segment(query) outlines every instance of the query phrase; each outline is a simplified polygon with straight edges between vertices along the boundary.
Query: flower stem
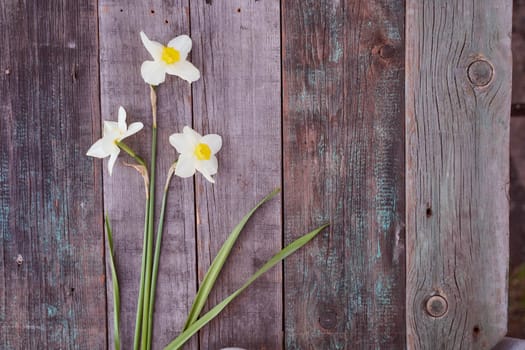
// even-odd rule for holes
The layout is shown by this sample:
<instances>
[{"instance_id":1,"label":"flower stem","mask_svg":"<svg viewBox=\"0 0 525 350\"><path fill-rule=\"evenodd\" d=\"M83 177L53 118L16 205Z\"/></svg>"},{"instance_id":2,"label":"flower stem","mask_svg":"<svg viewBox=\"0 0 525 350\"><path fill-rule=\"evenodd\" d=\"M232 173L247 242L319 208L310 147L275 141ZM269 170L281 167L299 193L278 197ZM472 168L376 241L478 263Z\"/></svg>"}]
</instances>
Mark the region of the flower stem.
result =
<instances>
[{"instance_id":1,"label":"flower stem","mask_svg":"<svg viewBox=\"0 0 525 350\"><path fill-rule=\"evenodd\" d=\"M157 280L160 257L161 248L163 232L163 227L165 214L165 210L170 182L173 175L176 164L175 162L170 169L167 177L162 200L161 206L161 210L157 229L156 242L154 257L151 286L149 307L148 330L148 335L151 339L153 324L153 313ZM150 344L150 341L147 342Z\"/></svg>"},{"instance_id":2,"label":"flower stem","mask_svg":"<svg viewBox=\"0 0 525 350\"><path fill-rule=\"evenodd\" d=\"M146 256L147 234L149 207L149 201L147 198L145 208L145 219L144 230L143 247L141 267L140 283L139 294L137 305L136 321L135 328L134 343L133 350L139 350L141 329L141 324L143 311L144 289L145 278L146 260Z\"/></svg>"},{"instance_id":3,"label":"flower stem","mask_svg":"<svg viewBox=\"0 0 525 350\"><path fill-rule=\"evenodd\" d=\"M151 275L152 271L153 249L154 214L154 205L156 166L157 135L156 112L156 95L153 87L151 85L151 100L153 120L152 127L151 165L150 168L150 180L148 220L147 237L148 235L147 243L146 266L145 284L142 321L142 334L141 339L142 349L149 349L151 342L151 335L147 333L149 329L150 299L152 297L150 293L151 289Z\"/></svg>"},{"instance_id":4,"label":"flower stem","mask_svg":"<svg viewBox=\"0 0 525 350\"><path fill-rule=\"evenodd\" d=\"M139 156L128 146L124 143L120 141L115 141L116 145L121 149L127 153L133 158L141 165L145 167L146 167L146 164L143 159Z\"/></svg>"},{"instance_id":5,"label":"flower stem","mask_svg":"<svg viewBox=\"0 0 525 350\"><path fill-rule=\"evenodd\" d=\"M113 238L112 231L109 219L108 214L106 214L105 219L105 225L110 255L110 266L112 278L113 290L114 312L114 350L120 350L120 292L117 273L115 265L115 260L113 244Z\"/></svg>"}]
</instances>

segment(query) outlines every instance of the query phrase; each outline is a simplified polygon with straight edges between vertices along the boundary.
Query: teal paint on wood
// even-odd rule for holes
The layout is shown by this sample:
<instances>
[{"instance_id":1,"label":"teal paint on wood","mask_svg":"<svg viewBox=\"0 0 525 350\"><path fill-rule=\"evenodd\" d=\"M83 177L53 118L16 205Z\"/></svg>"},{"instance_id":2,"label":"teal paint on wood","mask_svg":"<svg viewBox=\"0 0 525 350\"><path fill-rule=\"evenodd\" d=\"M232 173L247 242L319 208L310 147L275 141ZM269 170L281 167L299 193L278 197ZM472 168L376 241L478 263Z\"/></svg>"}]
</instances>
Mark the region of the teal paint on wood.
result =
<instances>
[{"instance_id":1,"label":"teal paint on wood","mask_svg":"<svg viewBox=\"0 0 525 350\"><path fill-rule=\"evenodd\" d=\"M290 349L348 349L405 348L404 307L404 177L404 59L404 3L400 1L352 1L330 2L308 1L284 1L282 5L283 94L284 210L285 241L289 242L301 232L326 220L331 222L330 230L317 239L308 249L285 262L285 346Z\"/></svg>"},{"instance_id":2,"label":"teal paint on wood","mask_svg":"<svg viewBox=\"0 0 525 350\"><path fill-rule=\"evenodd\" d=\"M102 226L102 217L98 211L102 204L102 191L99 165L84 156L95 135L99 135L97 12L95 2L57 2L5 1L0 4L0 36L4 39L0 53L0 114L1 121L0 184L1 209L0 214L0 234L2 247L0 254L0 316L2 320L0 331L0 349L74 349L79 348L100 349L106 346L105 310Z\"/></svg>"}]
</instances>

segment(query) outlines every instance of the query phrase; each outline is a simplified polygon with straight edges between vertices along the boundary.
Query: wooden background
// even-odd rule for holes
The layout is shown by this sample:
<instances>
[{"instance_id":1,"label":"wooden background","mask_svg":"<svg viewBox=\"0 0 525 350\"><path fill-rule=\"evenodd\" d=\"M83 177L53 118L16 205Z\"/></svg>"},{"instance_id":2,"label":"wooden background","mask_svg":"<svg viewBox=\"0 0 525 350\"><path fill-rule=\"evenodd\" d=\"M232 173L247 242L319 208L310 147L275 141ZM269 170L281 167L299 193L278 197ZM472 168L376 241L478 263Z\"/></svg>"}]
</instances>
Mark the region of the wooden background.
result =
<instances>
[{"instance_id":1,"label":"wooden background","mask_svg":"<svg viewBox=\"0 0 525 350\"><path fill-rule=\"evenodd\" d=\"M186 349L218 349L226 345L253 349L489 349L506 334L507 315L509 130L511 67L510 44L511 2L445 0L437 4L408 0L227 0L174 0L22 1L8 0L0 3L0 145L1 248L0 258L0 349L102 349L112 345L111 285L105 265L103 211L107 211L112 219L121 289L123 349L131 348L142 239L144 195L140 177L119 162L110 178L105 162L85 157L86 150L101 135L101 120L115 120L119 104L128 110L128 122L143 121L146 130L128 141L140 154L148 155L150 121L148 86L140 79L140 64L149 57L138 36L140 29L162 43L183 32L193 37L192 62L201 70L202 78L192 85L171 76L159 89L159 170L156 178L161 185L176 153L166 139L187 124L204 133L220 133L224 139L215 186L198 177L172 180L163 247L155 317L154 348L159 349L177 335L208 266L228 234L246 211L275 187L283 187L282 196L264 207L246 228L209 300L212 306L231 293L268 258L291 240L328 220L332 225L309 245L263 277L188 343ZM511 179L519 178L524 159L519 144L520 121L512 122ZM519 192L512 192L511 209L519 207ZM511 256L522 246L512 243Z\"/></svg>"}]
</instances>

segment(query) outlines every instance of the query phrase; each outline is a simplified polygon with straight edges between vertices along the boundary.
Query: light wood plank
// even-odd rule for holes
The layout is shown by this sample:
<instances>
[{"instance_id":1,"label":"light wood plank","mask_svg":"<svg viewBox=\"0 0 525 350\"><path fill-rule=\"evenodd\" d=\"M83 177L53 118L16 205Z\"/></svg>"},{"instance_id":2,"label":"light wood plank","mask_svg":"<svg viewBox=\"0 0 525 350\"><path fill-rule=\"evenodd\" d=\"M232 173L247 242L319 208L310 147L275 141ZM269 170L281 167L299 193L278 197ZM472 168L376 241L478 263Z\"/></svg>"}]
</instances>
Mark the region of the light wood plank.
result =
<instances>
[{"instance_id":1,"label":"light wood plank","mask_svg":"<svg viewBox=\"0 0 525 350\"><path fill-rule=\"evenodd\" d=\"M279 1L235 1L191 1L191 32L195 41L193 61L202 69L203 78L194 85L194 112L195 128L202 133L217 133L223 135L223 148L219 155L219 169L214 186L200 176L196 177L198 272L200 281L231 230L248 210L281 182L281 124L280 101ZM216 319L200 332L200 345L201 349L218 349L224 346L239 346L248 349L280 349L282 345L282 282L280 269L274 269L265 275L234 302ZM275 199L258 212L245 229L231 255L209 299L209 306L215 305L237 288L269 258L280 249L282 237L280 199Z\"/></svg>"},{"instance_id":2,"label":"light wood plank","mask_svg":"<svg viewBox=\"0 0 525 350\"><path fill-rule=\"evenodd\" d=\"M404 305L404 125L404 10L403 1L291 1L282 2L283 93L284 203L285 241L289 242L300 234L328 220L332 225L310 245L285 261L285 323L286 349L403 349L405 344Z\"/></svg>"},{"instance_id":3,"label":"light wood plank","mask_svg":"<svg viewBox=\"0 0 525 350\"><path fill-rule=\"evenodd\" d=\"M0 36L2 43L0 56L0 222L0 349L102 349L106 347L105 307L106 303L104 282L102 220L101 210L102 192L100 165L84 155L92 141L100 132L99 123L97 25L96 1L73 2L69 1L1 1L0 6Z\"/></svg>"},{"instance_id":4,"label":"light wood plank","mask_svg":"<svg viewBox=\"0 0 525 350\"><path fill-rule=\"evenodd\" d=\"M143 61L152 59L140 41L139 32L143 29L150 39L165 43L177 35L189 33L189 12L188 1L179 0L169 2L158 0L146 2L137 0L129 1L100 0L99 5L101 94L102 120L116 120L119 105L124 106L128 112L128 123L141 120L145 125L145 130L125 141L149 162L151 135L151 116L149 98L149 88L141 78L140 67ZM193 180L176 178L172 182L166 216L165 228L159 274L154 322L153 348L162 348L181 331L196 288L194 203ZM109 214L113 223L117 266L120 279L122 310L122 349L130 349L134 332L136 306L141 262L145 196L141 177L133 170L117 164L112 177L108 176L105 161L104 178L105 209ZM168 142L169 134L181 131L184 125L191 125L191 89L189 83L171 75L157 90L159 107L158 116L157 218L159 212L158 207L168 168L177 157L175 150ZM108 278L108 297L111 305L111 285ZM108 326L112 335L112 313L108 319ZM198 344L194 341L188 345L188 349L196 349ZM124 154L121 159L130 161Z\"/></svg>"},{"instance_id":5,"label":"light wood plank","mask_svg":"<svg viewBox=\"0 0 525 350\"><path fill-rule=\"evenodd\" d=\"M408 0L407 5L407 45L406 68L407 119L406 124L407 146L407 327L408 349L490 349L506 334L509 207L508 189L509 183L509 130L511 71L510 35L512 2L484 0L472 2L449 0L437 3Z\"/></svg>"}]
</instances>

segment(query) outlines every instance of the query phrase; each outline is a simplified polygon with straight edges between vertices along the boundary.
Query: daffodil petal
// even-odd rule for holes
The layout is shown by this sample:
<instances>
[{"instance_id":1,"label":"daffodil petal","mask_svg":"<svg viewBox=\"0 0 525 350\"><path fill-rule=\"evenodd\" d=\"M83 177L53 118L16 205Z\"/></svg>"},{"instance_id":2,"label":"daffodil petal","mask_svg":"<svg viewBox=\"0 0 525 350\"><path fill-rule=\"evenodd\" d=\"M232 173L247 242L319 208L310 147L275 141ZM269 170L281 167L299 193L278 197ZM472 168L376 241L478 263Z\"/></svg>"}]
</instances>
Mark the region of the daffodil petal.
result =
<instances>
[{"instance_id":1,"label":"daffodil petal","mask_svg":"<svg viewBox=\"0 0 525 350\"><path fill-rule=\"evenodd\" d=\"M181 55L181 60L185 60L187 56L187 54L191 51L192 47L192 42L191 38L187 35L180 35L170 41L169 42L167 46L170 47L175 48Z\"/></svg>"},{"instance_id":2,"label":"daffodil petal","mask_svg":"<svg viewBox=\"0 0 525 350\"><path fill-rule=\"evenodd\" d=\"M104 139L100 139L94 143L89 149L86 154L88 156L99 158L104 158L110 155L110 153L105 146L105 141Z\"/></svg>"},{"instance_id":3,"label":"daffodil petal","mask_svg":"<svg viewBox=\"0 0 525 350\"><path fill-rule=\"evenodd\" d=\"M215 154L221 149L222 145L222 138L220 135L214 134L209 134L201 138L200 142L203 143L207 144L210 148L212 152L212 154Z\"/></svg>"},{"instance_id":4,"label":"daffodil petal","mask_svg":"<svg viewBox=\"0 0 525 350\"><path fill-rule=\"evenodd\" d=\"M104 121L103 124L103 137L106 137L114 133L118 133L119 126L117 122L108 121Z\"/></svg>"},{"instance_id":5,"label":"daffodil petal","mask_svg":"<svg viewBox=\"0 0 525 350\"><path fill-rule=\"evenodd\" d=\"M112 174L113 168L116 161L118 157L120 151L121 150L117 148L117 150L111 154L110 158L108 162L108 170L110 177Z\"/></svg>"},{"instance_id":6,"label":"daffodil petal","mask_svg":"<svg viewBox=\"0 0 525 350\"><path fill-rule=\"evenodd\" d=\"M158 85L164 82L165 80L166 67L163 63L159 62L151 61L144 61L141 67L141 74L145 82L151 85Z\"/></svg>"},{"instance_id":7,"label":"daffodil petal","mask_svg":"<svg viewBox=\"0 0 525 350\"><path fill-rule=\"evenodd\" d=\"M218 161L216 157L217 156L211 156L209 160L205 160L199 161L196 163L196 167L197 171L201 172L205 172L210 175L213 175L217 173L218 169Z\"/></svg>"},{"instance_id":8,"label":"daffodil petal","mask_svg":"<svg viewBox=\"0 0 525 350\"><path fill-rule=\"evenodd\" d=\"M191 63L187 61L182 61L175 64L170 65L166 66L165 70L168 74L177 76L191 83L199 79L200 77L200 73L198 69Z\"/></svg>"},{"instance_id":9,"label":"daffodil petal","mask_svg":"<svg viewBox=\"0 0 525 350\"><path fill-rule=\"evenodd\" d=\"M142 30L140 34L141 39L143 44L154 60L160 60L164 46L162 44L155 41L150 40L147 36Z\"/></svg>"},{"instance_id":10,"label":"daffodil petal","mask_svg":"<svg viewBox=\"0 0 525 350\"><path fill-rule=\"evenodd\" d=\"M194 152L193 151L195 147L199 142L202 137L201 135L194 130L188 126L183 127L183 133L187 143L191 146L190 152Z\"/></svg>"},{"instance_id":11,"label":"daffodil petal","mask_svg":"<svg viewBox=\"0 0 525 350\"><path fill-rule=\"evenodd\" d=\"M170 134L169 140L170 144L175 148L178 153L192 153L194 149L194 145L187 142L186 138L183 133L175 133L171 135Z\"/></svg>"},{"instance_id":12,"label":"daffodil petal","mask_svg":"<svg viewBox=\"0 0 525 350\"><path fill-rule=\"evenodd\" d=\"M118 128L121 130L126 130L127 127L126 122L126 112L122 106L120 106L118 112Z\"/></svg>"},{"instance_id":13,"label":"daffodil petal","mask_svg":"<svg viewBox=\"0 0 525 350\"><path fill-rule=\"evenodd\" d=\"M193 156L189 155L181 154L181 155L178 160L177 163L175 170L175 175L184 178L190 177L194 175L196 170L195 166L195 162L196 162Z\"/></svg>"},{"instance_id":14,"label":"daffodil petal","mask_svg":"<svg viewBox=\"0 0 525 350\"><path fill-rule=\"evenodd\" d=\"M212 157L208 160L204 161L197 161L195 165L197 171L199 171L209 182L214 183L215 183L214 179L210 176L216 174L218 169L218 162L216 157L214 156L210 156Z\"/></svg>"},{"instance_id":15,"label":"daffodil petal","mask_svg":"<svg viewBox=\"0 0 525 350\"><path fill-rule=\"evenodd\" d=\"M139 122L135 122L135 123L130 124L127 130L123 135L121 138L121 140L134 134L141 130L143 127L143 123Z\"/></svg>"}]
</instances>

